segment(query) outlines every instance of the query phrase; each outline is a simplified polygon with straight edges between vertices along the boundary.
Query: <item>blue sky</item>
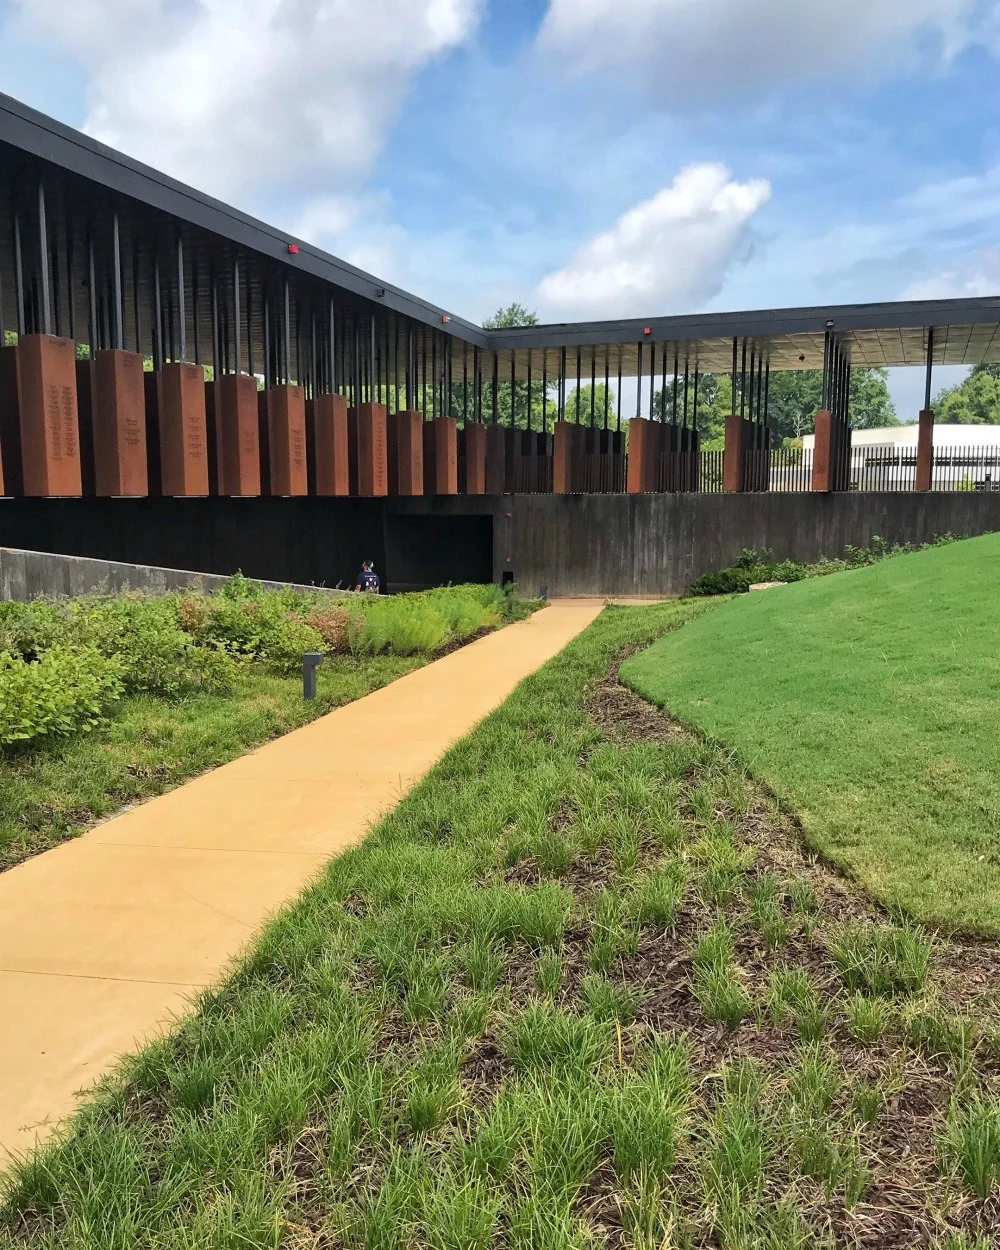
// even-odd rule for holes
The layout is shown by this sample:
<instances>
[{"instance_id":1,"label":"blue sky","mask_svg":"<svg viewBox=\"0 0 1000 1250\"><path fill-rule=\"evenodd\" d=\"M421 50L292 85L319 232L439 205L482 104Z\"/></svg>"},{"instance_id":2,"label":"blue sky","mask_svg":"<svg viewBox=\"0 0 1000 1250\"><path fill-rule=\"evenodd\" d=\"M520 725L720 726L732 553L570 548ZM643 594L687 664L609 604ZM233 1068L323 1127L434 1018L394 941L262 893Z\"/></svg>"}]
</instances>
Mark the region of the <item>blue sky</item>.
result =
<instances>
[{"instance_id":1,"label":"blue sky","mask_svg":"<svg viewBox=\"0 0 1000 1250\"><path fill-rule=\"evenodd\" d=\"M515 297L550 320L999 292L1000 285L1000 0L839 0L836 6L790 0L300 0L0 0L0 88L462 314L478 320ZM923 379L899 376L892 385L904 418L918 408Z\"/></svg>"}]
</instances>

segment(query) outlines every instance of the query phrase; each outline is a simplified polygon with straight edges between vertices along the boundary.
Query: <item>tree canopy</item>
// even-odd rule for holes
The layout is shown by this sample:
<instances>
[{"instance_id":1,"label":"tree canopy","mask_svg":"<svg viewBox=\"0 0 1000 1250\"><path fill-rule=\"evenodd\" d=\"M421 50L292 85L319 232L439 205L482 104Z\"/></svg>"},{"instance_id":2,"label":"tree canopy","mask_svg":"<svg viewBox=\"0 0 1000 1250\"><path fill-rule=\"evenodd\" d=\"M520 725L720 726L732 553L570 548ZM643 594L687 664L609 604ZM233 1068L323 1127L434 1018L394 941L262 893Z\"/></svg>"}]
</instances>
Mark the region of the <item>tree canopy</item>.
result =
<instances>
[{"instance_id":1,"label":"tree canopy","mask_svg":"<svg viewBox=\"0 0 1000 1250\"><path fill-rule=\"evenodd\" d=\"M817 370L771 372L768 393L768 423L777 442L800 437L814 428L816 413L822 404L822 372ZM886 369L854 369L852 373L850 399L851 422L854 428L864 429L896 426L900 425L888 387ZM722 445L725 417L734 411L731 374L709 375L699 378L697 425L704 445ZM670 381L665 392L656 392L653 410L670 420L673 416L673 385ZM678 418L683 420L683 383L678 388ZM693 382L689 382L689 421L693 421ZM739 397L737 393L736 406L738 411Z\"/></svg>"},{"instance_id":2,"label":"tree canopy","mask_svg":"<svg viewBox=\"0 0 1000 1250\"><path fill-rule=\"evenodd\" d=\"M937 420L945 424L1000 424L1000 364L978 365L960 385L940 390L933 405Z\"/></svg>"},{"instance_id":3,"label":"tree canopy","mask_svg":"<svg viewBox=\"0 0 1000 1250\"><path fill-rule=\"evenodd\" d=\"M815 415L822 402L822 371L816 370L771 372L768 399L768 421L777 442L800 437L814 428ZM527 383L519 380L512 388L508 372L505 380L502 369L497 388L497 413L499 422L510 426L512 409L514 427L528 428L542 429L543 417L549 429L557 417L556 378L550 378L548 394L544 395L541 378L533 379L529 394ZM879 428L900 425L888 387L887 370L858 368L852 371L850 404L853 428ZM723 446L725 419L734 409L731 374L706 374L699 378L697 424L704 447ZM579 423L590 424L592 399L595 425L615 424L618 402L614 388L586 383L579 390ZM538 315L516 300L483 320L484 328L495 329L539 324ZM655 416L673 420L675 383L670 378L665 389L655 390L653 404ZM481 411L483 420L491 421L493 410L492 378L484 375L481 386ZM452 386L451 411L465 412L465 388L460 381ZM565 419L577 421L577 393L567 384ZM687 420L694 425L694 376L689 377ZM683 379L677 385L677 420L684 421ZM1000 422L1000 369L990 377L996 388L996 420ZM625 419L634 412L634 393L621 405ZM468 401L470 415L474 410L474 384L470 382Z\"/></svg>"}]
</instances>

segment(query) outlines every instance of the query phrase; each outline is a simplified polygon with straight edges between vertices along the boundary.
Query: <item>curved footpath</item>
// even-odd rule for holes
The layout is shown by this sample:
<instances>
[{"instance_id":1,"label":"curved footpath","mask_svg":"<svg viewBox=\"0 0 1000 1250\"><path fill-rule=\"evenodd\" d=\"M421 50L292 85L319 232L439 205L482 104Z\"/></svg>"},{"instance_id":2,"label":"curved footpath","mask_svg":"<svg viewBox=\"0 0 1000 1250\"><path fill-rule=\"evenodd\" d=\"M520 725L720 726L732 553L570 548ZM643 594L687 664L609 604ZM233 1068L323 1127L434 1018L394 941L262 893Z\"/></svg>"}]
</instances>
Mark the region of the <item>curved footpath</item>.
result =
<instances>
[{"instance_id":1,"label":"curved footpath","mask_svg":"<svg viewBox=\"0 0 1000 1250\"><path fill-rule=\"evenodd\" d=\"M394 806L452 745L595 618L602 603L562 601L438 660L239 759L96 827L80 837L0 875L0 1154L25 1151L75 1108L77 1092L112 1067L114 1060L183 1011L193 993L218 981L270 913L294 897L334 854L361 838L374 819Z\"/></svg>"}]
</instances>

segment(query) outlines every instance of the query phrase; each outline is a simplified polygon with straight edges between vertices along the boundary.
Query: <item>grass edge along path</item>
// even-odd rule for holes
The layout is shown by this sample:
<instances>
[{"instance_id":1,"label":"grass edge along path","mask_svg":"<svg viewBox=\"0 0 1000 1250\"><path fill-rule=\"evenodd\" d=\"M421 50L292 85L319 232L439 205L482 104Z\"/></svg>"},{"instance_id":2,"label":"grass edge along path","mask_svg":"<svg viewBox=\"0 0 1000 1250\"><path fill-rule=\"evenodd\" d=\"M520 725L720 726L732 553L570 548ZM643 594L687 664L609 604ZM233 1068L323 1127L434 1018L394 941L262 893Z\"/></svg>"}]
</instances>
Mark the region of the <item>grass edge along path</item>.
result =
<instances>
[{"instance_id":1,"label":"grass edge along path","mask_svg":"<svg viewBox=\"0 0 1000 1250\"><path fill-rule=\"evenodd\" d=\"M516 686L587 626L600 611L596 605L554 605L508 630L501 630L134 810L0 876L0 997L8 1008L0 1019L0 1152L26 1148L38 1134L46 1137L79 1103L76 1093L112 1067L118 1057L171 1022L193 994L219 983L276 909L287 906L344 849L361 841L374 823L432 768L449 746L498 706Z\"/></svg>"},{"instance_id":2,"label":"grass edge along path","mask_svg":"<svg viewBox=\"0 0 1000 1250\"><path fill-rule=\"evenodd\" d=\"M173 608L177 616L198 630L188 617L207 618L209 604L217 603L236 611L270 606L271 612L243 618L250 635L241 644L266 646L269 630L283 647L280 666L257 654L226 665L232 680L221 689L207 689L197 681L170 694L156 689L125 690L90 732L43 736L29 743L0 747L0 873L75 836L133 805L165 792L374 691L478 637L532 614L539 602L508 599L492 587L455 587L390 597L355 596L349 605L355 622L355 653L334 650L317 671L317 699L304 702L298 656L308 647L327 649L320 634L300 621L288 622L281 592L263 592L257 584L237 574L228 585L235 589L215 596L175 594L128 601L127 596L84 596L63 600L1 605L28 614L37 605L47 612L84 608L112 611L117 606ZM338 631L345 629L343 600L325 601L316 595L314 618ZM201 655L192 637L184 633L192 666ZM134 668L144 669L141 653L129 657ZM132 633L129 646L142 647L143 635ZM450 611L451 629L434 603ZM296 595L291 601L308 603L308 596ZM394 641L404 646L402 653L393 650ZM150 665L157 672L155 650Z\"/></svg>"},{"instance_id":3,"label":"grass edge along path","mask_svg":"<svg viewBox=\"0 0 1000 1250\"><path fill-rule=\"evenodd\" d=\"M1000 761L995 715L1000 697L1000 617L994 593L1000 569L1000 535L989 535L908 554L865 568L728 601L691 628L663 639L622 667L625 682L704 734L723 742L796 813L813 847L885 904L899 906L923 922L975 933L1000 934Z\"/></svg>"},{"instance_id":4,"label":"grass edge along path","mask_svg":"<svg viewBox=\"0 0 1000 1250\"><path fill-rule=\"evenodd\" d=\"M232 691L221 693L196 691L174 699L142 693L126 697L113 707L105 722L89 733L39 743L31 750L0 760L0 873L69 840L138 803L154 798L397 680L436 657L332 656L317 672L317 699L303 701L301 676L290 677L248 666L238 673Z\"/></svg>"},{"instance_id":5,"label":"grass edge along path","mask_svg":"<svg viewBox=\"0 0 1000 1250\"><path fill-rule=\"evenodd\" d=\"M39 1248L210 1250L241 1246L528 1250L707 1248L797 1250L853 1245L987 1250L1000 1214L1000 1022L961 951L889 922L842 882L813 866L727 752L693 739L605 676L614 657L701 613L705 605L674 603L655 608L611 609L456 747L363 844L332 863L324 878L271 926L227 985L202 997L198 1016L124 1065L62 1141L18 1167L0 1206L0 1242Z\"/></svg>"}]
</instances>

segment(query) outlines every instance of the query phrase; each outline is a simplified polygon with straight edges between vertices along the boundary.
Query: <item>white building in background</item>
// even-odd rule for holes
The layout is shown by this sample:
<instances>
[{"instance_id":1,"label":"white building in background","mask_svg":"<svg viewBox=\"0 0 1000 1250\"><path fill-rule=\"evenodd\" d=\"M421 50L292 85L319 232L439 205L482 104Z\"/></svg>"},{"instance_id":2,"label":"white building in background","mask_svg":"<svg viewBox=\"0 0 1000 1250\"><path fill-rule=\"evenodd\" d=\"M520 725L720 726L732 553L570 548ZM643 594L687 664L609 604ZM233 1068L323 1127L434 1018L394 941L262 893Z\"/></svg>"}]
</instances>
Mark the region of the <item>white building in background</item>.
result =
<instances>
[{"instance_id":1,"label":"white building in background","mask_svg":"<svg viewBox=\"0 0 1000 1250\"><path fill-rule=\"evenodd\" d=\"M934 462L932 490L1000 490L1000 425L935 424L933 432ZM913 489L915 481L918 425L913 424L895 427L851 431L851 489L883 489L904 490ZM810 464L815 446L815 436L810 434L803 437L804 457Z\"/></svg>"},{"instance_id":2,"label":"white building in background","mask_svg":"<svg viewBox=\"0 0 1000 1250\"><path fill-rule=\"evenodd\" d=\"M934 424L934 448L1000 447L1000 425ZM877 429L852 430L852 448L871 447L900 448L917 450L918 426L913 424ZM811 452L815 449L815 434L803 436L803 449Z\"/></svg>"}]
</instances>

